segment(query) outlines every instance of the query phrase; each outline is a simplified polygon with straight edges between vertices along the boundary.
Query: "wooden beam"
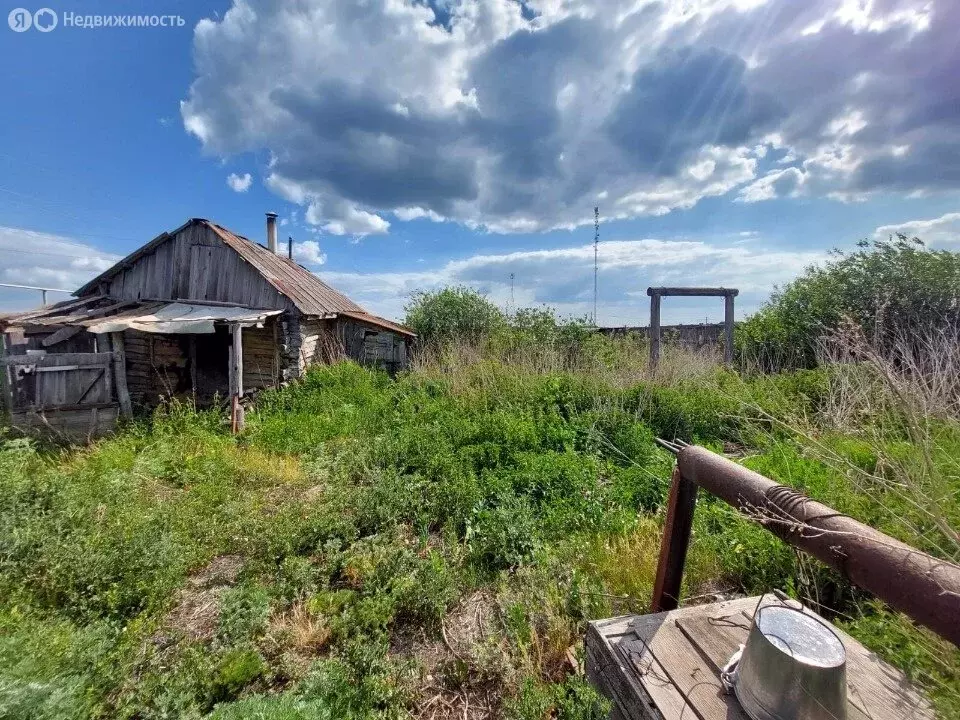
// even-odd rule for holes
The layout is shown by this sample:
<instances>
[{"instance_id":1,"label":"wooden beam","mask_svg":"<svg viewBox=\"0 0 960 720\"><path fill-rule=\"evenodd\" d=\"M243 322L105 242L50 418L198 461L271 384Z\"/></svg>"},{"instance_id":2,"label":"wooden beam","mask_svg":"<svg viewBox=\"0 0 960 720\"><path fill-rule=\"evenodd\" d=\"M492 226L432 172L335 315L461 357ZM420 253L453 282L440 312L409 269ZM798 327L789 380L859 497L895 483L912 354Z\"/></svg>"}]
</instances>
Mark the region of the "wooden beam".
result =
<instances>
[{"instance_id":1,"label":"wooden beam","mask_svg":"<svg viewBox=\"0 0 960 720\"><path fill-rule=\"evenodd\" d=\"M9 366L13 365L45 367L72 364L84 366L94 366L103 365L111 362L113 357L111 352L100 352L98 353L60 353L44 355L8 355L0 359L0 364Z\"/></svg>"},{"instance_id":2,"label":"wooden beam","mask_svg":"<svg viewBox=\"0 0 960 720\"><path fill-rule=\"evenodd\" d=\"M84 321L107 315L111 313L125 308L129 306L135 306L141 304L141 301L125 300L108 305L100 308L96 308L88 312L81 318L76 319Z\"/></svg>"},{"instance_id":3,"label":"wooden beam","mask_svg":"<svg viewBox=\"0 0 960 720\"><path fill-rule=\"evenodd\" d=\"M34 406L30 406L23 408L19 408L14 412L21 413L48 413L64 412L82 410L117 408L117 403L112 401L110 402L92 403L88 403L51 406L47 407Z\"/></svg>"},{"instance_id":4,"label":"wooden beam","mask_svg":"<svg viewBox=\"0 0 960 720\"><path fill-rule=\"evenodd\" d=\"M660 319L661 297L659 294L652 294L650 302L650 318L649 335L650 369L654 370L658 365L660 357Z\"/></svg>"},{"instance_id":5,"label":"wooden beam","mask_svg":"<svg viewBox=\"0 0 960 720\"><path fill-rule=\"evenodd\" d=\"M129 418L133 416L132 405L127 383L126 372L126 359L123 332L112 332L110 336L113 352L114 382L116 386L118 400L122 414Z\"/></svg>"},{"instance_id":6,"label":"wooden beam","mask_svg":"<svg viewBox=\"0 0 960 720\"><path fill-rule=\"evenodd\" d=\"M684 567L691 534L697 491L697 484L682 477L679 468L675 467L673 471L662 540L651 606L651 612L655 613L678 608Z\"/></svg>"},{"instance_id":7,"label":"wooden beam","mask_svg":"<svg viewBox=\"0 0 960 720\"><path fill-rule=\"evenodd\" d=\"M725 298L725 304L724 335L725 339L724 354L724 362L728 365L733 364L734 352L734 295L727 295Z\"/></svg>"},{"instance_id":8,"label":"wooden beam","mask_svg":"<svg viewBox=\"0 0 960 720\"><path fill-rule=\"evenodd\" d=\"M242 329L240 325L236 324L231 327L233 339L230 356L232 385L231 390L233 420L232 425L235 432L244 429L244 409L240 403L240 399L243 394L243 367L242 344Z\"/></svg>"},{"instance_id":9,"label":"wooden beam","mask_svg":"<svg viewBox=\"0 0 960 720\"><path fill-rule=\"evenodd\" d=\"M82 404L83 402L97 383L104 377L106 371L106 367L100 369L93 379L81 393L74 404Z\"/></svg>"},{"instance_id":10,"label":"wooden beam","mask_svg":"<svg viewBox=\"0 0 960 720\"><path fill-rule=\"evenodd\" d=\"M49 347L68 340L81 331L82 327L67 325L69 326L62 327L52 334L41 341L41 345L44 347Z\"/></svg>"},{"instance_id":11,"label":"wooden beam","mask_svg":"<svg viewBox=\"0 0 960 720\"><path fill-rule=\"evenodd\" d=\"M233 337L232 348L233 346L233 362L234 366L233 371L234 384L233 393L239 397L243 395L243 367L242 344L242 328L238 325L234 325L231 329Z\"/></svg>"},{"instance_id":12,"label":"wooden beam","mask_svg":"<svg viewBox=\"0 0 960 720\"><path fill-rule=\"evenodd\" d=\"M85 305L102 300L104 296L96 295L83 297L70 301L65 301L60 304L43 308L25 313L10 319L10 325L18 325L24 321L39 318L48 315L54 318L59 313L69 310L74 310Z\"/></svg>"},{"instance_id":13,"label":"wooden beam","mask_svg":"<svg viewBox=\"0 0 960 720\"><path fill-rule=\"evenodd\" d=\"M652 297L657 296L716 296L725 297L738 295L739 291L733 288L699 287L648 287L647 294Z\"/></svg>"}]
</instances>

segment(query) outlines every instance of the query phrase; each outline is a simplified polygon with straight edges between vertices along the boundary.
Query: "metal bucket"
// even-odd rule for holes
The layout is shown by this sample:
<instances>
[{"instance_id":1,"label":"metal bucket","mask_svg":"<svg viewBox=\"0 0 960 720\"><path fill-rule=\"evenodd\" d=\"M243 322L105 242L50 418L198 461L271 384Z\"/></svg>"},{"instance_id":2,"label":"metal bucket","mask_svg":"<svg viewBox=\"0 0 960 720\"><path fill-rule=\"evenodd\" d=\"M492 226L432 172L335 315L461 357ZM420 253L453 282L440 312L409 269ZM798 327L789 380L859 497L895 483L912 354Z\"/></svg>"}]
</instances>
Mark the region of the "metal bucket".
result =
<instances>
[{"instance_id":1,"label":"metal bucket","mask_svg":"<svg viewBox=\"0 0 960 720\"><path fill-rule=\"evenodd\" d=\"M734 689L740 704L753 720L843 720L847 717L846 670L845 649L839 637L823 620L790 607L770 605L760 608L756 613L747 642L736 670Z\"/></svg>"}]
</instances>

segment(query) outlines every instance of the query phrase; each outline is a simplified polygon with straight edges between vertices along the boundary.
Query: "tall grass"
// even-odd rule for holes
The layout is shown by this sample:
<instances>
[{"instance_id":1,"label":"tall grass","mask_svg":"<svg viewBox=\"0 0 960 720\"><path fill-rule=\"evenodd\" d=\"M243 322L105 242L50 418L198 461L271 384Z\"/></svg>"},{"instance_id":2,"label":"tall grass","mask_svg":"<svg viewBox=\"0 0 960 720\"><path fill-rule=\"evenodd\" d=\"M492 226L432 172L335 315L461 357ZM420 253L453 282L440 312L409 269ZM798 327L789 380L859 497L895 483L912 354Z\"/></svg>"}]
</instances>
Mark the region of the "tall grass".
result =
<instances>
[{"instance_id":1,"label":"tall grass","mask_svg":"<svg viewBox=\"0 0 960 720\"><path fill-rule=\"evenodd\" d=\"M445 343L418 348L412 355L411 368L415 374L456 380L466 375L473 375L484 367L490 372L505 372L527 376L547 375L559 373L589 376L607 387L625 389L644 383L671 385L683 380L693 380L710 376L722 363L722 350L715 347L691 349L669 344L663 347L660 361L655 371L649 364L649 342L643 336L633 335L622 338L610 338L597 334L591 334L576 342L561 338L518 338L510 334L471 342Z\"/></svg>"},{"instance_id":2,"label":"tall grass","mask_svg":"<svg viewBox=\"0 0 960 720\"><path fill-rule=\"evenodd\" d=\"M918 473L917 487L955 489L956 417L938 409L930 423L929 466L885 380L859 355L815 370L769 376L738 373L707 356L668 348L656 373L649 372L645 343L578 334L546 343L528 334L420 353L411 372L393 378L347 363L313 368L301 382L260 396L242 435L231 437L216 413L172 403L152 417L86 449L52 450L24 440L5 441L0 452L0 705L10 717L314 717L347 718L428 716L584 719L600 718L603 705L576 672L587 620L648 607L672 458L653 444L654 435L674 436L737 453L745 464L913 543L942 542L942 531L896 485L905 473ZM824 569L797 557L789 547L713 498L700 497L685 589L688 598L718 591L756 593L780 587L834 609L837 620L933 690L945 713L960 684L960 658ZM957 502L941 494L949 524Z\"/></svg>"}]
</instances>

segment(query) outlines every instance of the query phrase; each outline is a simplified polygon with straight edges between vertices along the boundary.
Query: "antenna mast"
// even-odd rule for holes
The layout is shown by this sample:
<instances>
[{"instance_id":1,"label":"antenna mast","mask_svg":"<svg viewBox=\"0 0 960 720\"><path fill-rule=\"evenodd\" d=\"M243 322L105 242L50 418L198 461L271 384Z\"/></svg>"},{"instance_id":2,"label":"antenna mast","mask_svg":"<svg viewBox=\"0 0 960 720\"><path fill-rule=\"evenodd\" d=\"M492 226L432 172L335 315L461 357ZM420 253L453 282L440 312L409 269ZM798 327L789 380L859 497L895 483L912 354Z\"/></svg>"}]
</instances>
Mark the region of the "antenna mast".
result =
<instances>
[{"instance_id":1,"label":"antenna mast","mask_svg":"<svg viewBox=\"0 0 960 720\"><path fill-rule=\"evenodd\" d=\"M597 326L597 315L598 279L598 254L599 232L599 207L595 205L595 226L594 249L594 287L593 310L593 325Z\"/></svg>"},{"instance_id":2,"label":"antenna mast","mask_svg":"<svg viewBox=\"0 0 960 720\"><path fill-rule=\"evenodd\" d=\"M510 276L510 300L511 312L515 311L514 288L515 273L511 272L509 278Z\"/></svg>"}]
</instances>

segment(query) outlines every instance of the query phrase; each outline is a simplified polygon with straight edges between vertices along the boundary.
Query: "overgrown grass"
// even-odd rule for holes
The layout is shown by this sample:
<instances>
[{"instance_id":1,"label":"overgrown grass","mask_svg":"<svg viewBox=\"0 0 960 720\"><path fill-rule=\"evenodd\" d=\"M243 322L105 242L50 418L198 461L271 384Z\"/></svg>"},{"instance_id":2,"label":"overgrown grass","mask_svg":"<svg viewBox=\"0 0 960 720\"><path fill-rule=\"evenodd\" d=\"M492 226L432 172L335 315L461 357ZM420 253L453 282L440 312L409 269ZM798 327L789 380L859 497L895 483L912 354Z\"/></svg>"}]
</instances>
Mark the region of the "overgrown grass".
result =
<instances>
[{"instance_id":1,"label":"overgrown grass","mask_svg":"<svg viewBox=\"0 0 960 720\"><path fill-rule=\"evenodd\" d=\"M262 395L243 435L231 437L217 414L175 404L87 449L60 451L10 439L0 449L0 718L167 717L267 718L483 717L592 719L602 717L603 703L577 673L586 621L618 612L646 610L653 579L671 458L651 441L655 435L677 436L738 452L746 464L909 541L921 517L892 493L885 502L830 464L819 450L826 446L853 466L876 472L877 454L858 428L839 429L820 422L834 382L827 369L749 379L709 366L669 378L634 378L479 358L453 362L449 355L396 379L346 363L313 369L301 384ZM685 595L763 591L777 586L835 609L849 630L929 686L946 714L960 686L958 654L926 636L711 498L698 504ZM910 463L911 445L885 425L884 446ZM942 480L956 493L955 445L944 445Z\"/></svg>"}]
</instances>

